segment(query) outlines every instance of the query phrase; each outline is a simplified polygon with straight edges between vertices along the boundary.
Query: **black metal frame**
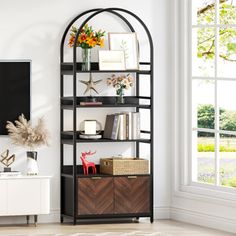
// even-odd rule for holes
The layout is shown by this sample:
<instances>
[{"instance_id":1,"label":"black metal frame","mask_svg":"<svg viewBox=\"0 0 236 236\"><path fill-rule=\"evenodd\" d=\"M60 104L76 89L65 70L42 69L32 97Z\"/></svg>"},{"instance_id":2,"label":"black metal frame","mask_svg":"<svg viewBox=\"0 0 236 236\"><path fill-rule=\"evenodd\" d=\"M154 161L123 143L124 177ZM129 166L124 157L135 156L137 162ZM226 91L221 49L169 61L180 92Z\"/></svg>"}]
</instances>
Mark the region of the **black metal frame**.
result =
<instances>
[{"instance_id":1,"label":"black metal frame","mask_svg":"<svg viewBox=\"0 0 236 236\"><path fill-rule=\"evenodd\" d=\"M108 218L112 217L117 218L130 217L134 217L138 218L143 216L146 217L150 217L150 221L153 222L153 147L154 138L153 132L154 128L153 117L153 107L154 103L153 98L153 62L154 60L153 43L151 35L145 23L136 15L130 11L120 8L99 8L95 9L91 9L80 14L73 19L68 25L62 37L60 48L60 60L61 66L60 79L60 94L61 98L60 121L60 132L61 138L60 151L61 185L61 223L65 217L73 219L73 223L76 224L77 220L81 218L85 219L96 218ZM150 105L146 107L139 104L125 104L126 107L136 107L136 112L140 109L150 109L150 131L143 131L143 133L150 133L150 139L146 140L125 140L123 141L135 142L136 150L136 156L139 157L139 143L150 143L150 180L151 184L150 189L150 214L101 215L82 217L77 215L77 183L78 167L76 162L77 156L76 152L77 148L76 146L80 141L77 137L76 127L77 123L77 118L76 111L79 106L78 104L77 89L77 72L81 72L78 68L78 63L76 61L76 43L73 47L73 63L69 63L70 69L66 70L66 63L64 63L64 45L66 36L71 27L77 20L86 15L91 14L81 23L75 38L75 42L77 42L80 32L85 24L94 17L105 12L107 12L117 16L126 24L131 32L136 32L131 24L122 14L123 13L131 16L141 24L145 31L149 40L150 52L150 62L140 62L139 64L150 65L150 70L146 71L135 70L130 72L136 73L136 98L146 98L150 100ZM71 144L73 147L73 165L72 167L73 171L72 175L64 173L64 144ZM139 74L150 74L150 97L139 97ZM69 109L73 110L73 130L68 139L66 141L65 136L66 132L63 127L64 121L63 109ZM68 100L72 103L65 105L64 89L64 74L73 74L73 96ZM110 140L97 140L97 142L107 142ZM98 69L91 72L99 73ZM68 181L68 186L62 183ZM65 196L65 190L69 193ZM71 201L68 203L68 197ZM112 106L112 104L108 104L108 106ZM113 140L109 141L113 143Z\"/></svg>"}]
</instances>

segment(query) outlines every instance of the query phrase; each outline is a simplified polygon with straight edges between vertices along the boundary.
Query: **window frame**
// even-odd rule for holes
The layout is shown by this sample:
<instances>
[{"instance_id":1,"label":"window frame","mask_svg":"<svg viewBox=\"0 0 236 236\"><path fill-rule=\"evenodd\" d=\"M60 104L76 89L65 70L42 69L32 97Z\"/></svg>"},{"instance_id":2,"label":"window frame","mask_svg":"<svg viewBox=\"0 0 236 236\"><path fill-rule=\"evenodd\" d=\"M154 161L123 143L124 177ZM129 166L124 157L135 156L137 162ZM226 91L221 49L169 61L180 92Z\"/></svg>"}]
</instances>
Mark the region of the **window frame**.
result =
<instances>
[{"instance_id":1,"label":"window frame","mask_svg":"<svg viewBox=\"0 0 236 236\"><path fill-rule=\"evenodd\" d=\"M215 202L218 204L230 205L235 204L236 198L236 189L228 187L213 185L192 181L192 172L193 174L192 166L193 162L192 157L192 133L193 131L192 122L192 68L191 64L192 58L192 47L191 43L192 37L192 14L191 1L187 0L176 0L174 6L174 30L173 55L173 100L174 120L172 124L174 128L175 132L173 139L174 147L172 152L173 158L173 162L172 169L174 173L172 180L174 184L174 195L194 199L198 199L203 196L206 201Z\"/></svg>"}]
</instances>

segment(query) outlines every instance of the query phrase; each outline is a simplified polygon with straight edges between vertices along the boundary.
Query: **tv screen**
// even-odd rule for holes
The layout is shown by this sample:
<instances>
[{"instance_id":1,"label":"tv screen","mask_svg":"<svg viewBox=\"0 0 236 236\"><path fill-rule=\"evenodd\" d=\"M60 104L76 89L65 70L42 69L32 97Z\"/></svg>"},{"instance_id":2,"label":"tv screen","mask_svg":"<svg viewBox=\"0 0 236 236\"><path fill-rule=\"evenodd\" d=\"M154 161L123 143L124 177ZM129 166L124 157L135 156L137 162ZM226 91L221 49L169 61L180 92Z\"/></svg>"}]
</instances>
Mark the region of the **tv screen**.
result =
<instances>
[{"instance_id":1,"label":"tv screen","mask_svg":"<svg viewBox=\"0 0 236 236\"><path fill-rule=\"evenodd\" d=\"M30 119L30 89L31 67L31 61L27 61L0 61L0 135L6 135L7 131L5 127L7 121L14 121L23 113L27 119Z\"/></svg>"}]
</instances>

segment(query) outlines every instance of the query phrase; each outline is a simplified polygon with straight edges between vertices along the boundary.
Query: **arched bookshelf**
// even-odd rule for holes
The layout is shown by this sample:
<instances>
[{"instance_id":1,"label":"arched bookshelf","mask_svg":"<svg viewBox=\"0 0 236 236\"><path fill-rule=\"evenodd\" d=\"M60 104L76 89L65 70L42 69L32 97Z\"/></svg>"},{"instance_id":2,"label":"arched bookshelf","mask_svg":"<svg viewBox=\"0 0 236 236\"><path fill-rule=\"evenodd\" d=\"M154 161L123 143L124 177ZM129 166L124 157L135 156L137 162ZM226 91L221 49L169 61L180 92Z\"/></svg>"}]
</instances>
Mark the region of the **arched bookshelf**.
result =
<instances>
[{"instance_id":1,"label":"arched bookshelf","mask_svg":"<svg viewBox=\"0 0 236 236\"><path fill-rule=\"evenodd\" d=\"M61 168L60 172L61 178L61 223L66 218L72 219L74 225L81 219L94 219L129 218L150 217L150 222L153 222L153 160L154 156L153 149L153 84L153 43L151 35L145 23L135 14L125 9L119 8L98 8L83 12L77 16L68 24L62 37L60 49L60 94L61 98L60 121L60 134L61 138L60 151ZM80 32L85 24L90 20L103 13L109 13L116 16L125 24L131 32L136 32L130 21L124 16L128 15L142 27L146 34L149 42L149 61L139 62L140 69L115 71L114 70L100 71L98 62L92 62L91 71L81 71L81 62L77 62L76 53L76 45L73 46L73 55L70 62L64 62L64 48L66 37L71 27L75 22L79 22L78 32L75 37L75 42L77 42ZM98 174L83 175L82 166L77 163L78 145L85 143L99 143L101 146L111 142L130 142L135 144L135 155L139 159L140 151L140 144L144 143L149 145L149 174L136 175L107 175L99 173L99 166L97 164ZM89 109L109 108L118 107L116 108L129 107L138 112L142 109L149 110L150 116L148 121L150 125L150 130L140 130L141 138L125 140L99 139L82 139L78 137L77 122L77 117L81 113L76 111L82 107ZM77 79L81 73L122 73L133 73L135 76L135 96L126 96L125 104L115 104L115 96L98 96L99 100L102 101L102 105L82 106L79 103L85 101L86 97L82 96L77 96ZM149 96L140 96L140 76L147 76L150 89ZM64 96L64 80L67 75L73 76L73 90L71 96ZM73 122L73 130L64 130L64 110L71 110L73 113L72 124ZM73 150L73 163L70 165L65 165L65 158L64 149L65 145L70 145ZM142 103L142 100L147 100L149 103ZM89 195L91 188L93 193ZM148 137L143 138L142 134ZM129 194L126 193L129 188ZM139 45L140 49L143 45Z\"/></svg>"}]
</instances>

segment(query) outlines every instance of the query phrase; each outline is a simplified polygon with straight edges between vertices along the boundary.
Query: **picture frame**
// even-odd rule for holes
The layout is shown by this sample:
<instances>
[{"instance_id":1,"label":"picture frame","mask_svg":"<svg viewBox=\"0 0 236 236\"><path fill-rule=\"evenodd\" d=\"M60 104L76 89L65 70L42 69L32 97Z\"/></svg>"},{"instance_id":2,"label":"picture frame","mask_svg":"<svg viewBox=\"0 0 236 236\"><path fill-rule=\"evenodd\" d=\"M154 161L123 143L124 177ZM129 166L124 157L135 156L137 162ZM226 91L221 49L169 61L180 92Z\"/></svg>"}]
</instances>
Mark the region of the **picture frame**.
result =
<instances>
[{"instance_id":1,"label":"picture frame","mask_svg":"<svg viewBox=\"0 0 236 236\"><path fill-rule=\"evenodd\" d=\"M120 50L99 50L99 70L124 70L126 69L125 64L125 62L124 51Z\"/></svg>"},{"instance_id":2,"label":"picture frame","mask_svg":"<svg viewBox=\"0 0 236 236\"><path fill-rule=\"evenodd\" d=\"M139 69L139 54L138 45L137 34L135 33L108 33L109 45L109 49L112 50L122 50L124 51L125 61L125 65L127 70L134 70Z\"/></svg>"}]
</instances>

